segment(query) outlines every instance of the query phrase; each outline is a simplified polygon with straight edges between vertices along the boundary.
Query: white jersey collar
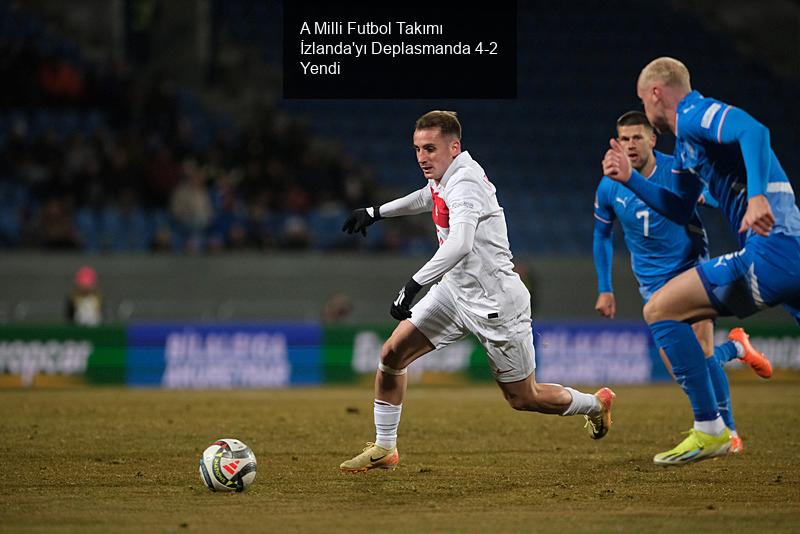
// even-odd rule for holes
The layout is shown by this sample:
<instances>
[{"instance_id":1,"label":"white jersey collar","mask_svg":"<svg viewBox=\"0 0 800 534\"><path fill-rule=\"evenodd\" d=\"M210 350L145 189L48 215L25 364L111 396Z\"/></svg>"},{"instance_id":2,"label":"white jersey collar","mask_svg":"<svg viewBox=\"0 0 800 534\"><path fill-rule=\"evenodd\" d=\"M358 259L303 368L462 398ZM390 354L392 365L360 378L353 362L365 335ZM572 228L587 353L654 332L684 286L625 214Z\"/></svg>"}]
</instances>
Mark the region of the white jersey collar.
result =
<instances>
[{"instance_id":1,"label":"white jersey collar","mask_svg":"<svg viewBox=\"0 0 800 534\"><path fill-rule=\"evenodd\" d=\"M457 170L470 164L473 160L468 152L469 151L463 151L455 157L441 179L439 185L441 188L445 185L448 180Z\"/></svg>"}]
</instances>

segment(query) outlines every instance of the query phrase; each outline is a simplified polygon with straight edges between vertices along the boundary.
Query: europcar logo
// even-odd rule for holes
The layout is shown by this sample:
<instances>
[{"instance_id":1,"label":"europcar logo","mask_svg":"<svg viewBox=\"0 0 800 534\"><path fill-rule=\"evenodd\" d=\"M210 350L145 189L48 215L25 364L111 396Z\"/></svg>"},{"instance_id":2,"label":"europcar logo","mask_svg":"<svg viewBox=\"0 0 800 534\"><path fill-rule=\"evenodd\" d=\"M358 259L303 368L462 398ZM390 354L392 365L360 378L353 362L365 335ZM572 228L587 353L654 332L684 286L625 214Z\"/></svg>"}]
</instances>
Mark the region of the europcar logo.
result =
<instances>
[{"instance_id":1,"label":"europcar logo","mask_svg":"<svg viewBox=\"0 0 800 534\"><path fill-rule=\"evenodd\" d=\"M34 376L41 373L48 374L77 375L85 373L89 357L94 349L93 344L85 340L64 340L36 341L14 340L0 342L0 372L20 375L22 384L26 386L32 384Z\"/></svg>"}]
</instances>

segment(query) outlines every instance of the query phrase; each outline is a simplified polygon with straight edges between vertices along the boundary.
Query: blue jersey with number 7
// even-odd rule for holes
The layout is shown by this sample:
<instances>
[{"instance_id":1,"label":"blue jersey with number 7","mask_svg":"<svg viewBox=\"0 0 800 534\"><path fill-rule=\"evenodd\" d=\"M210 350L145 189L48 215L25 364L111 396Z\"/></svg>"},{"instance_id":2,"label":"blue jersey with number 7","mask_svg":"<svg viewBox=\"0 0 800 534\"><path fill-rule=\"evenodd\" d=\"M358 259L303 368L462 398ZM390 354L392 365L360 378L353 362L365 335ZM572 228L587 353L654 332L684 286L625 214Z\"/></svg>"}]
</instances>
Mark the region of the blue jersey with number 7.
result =
<instances>
[{"instance_id":1,"label":"blue jersey with number 7","mask_svg":"<svg viewBox=\"0 0 800 534\"><path fill-rule=\"evenodd\" d=\"M698 260L706 257L708 252L707 239L701 220L696 213L687 225L678 225L650 208L634 193L622 184L604 176L598 185L594 205L594 218L601 224L608 225L608 235L615 219L618 219L623 229L625 241L630 252L633 272L639 282L643 295L659 288L670 279L697 264ZM663 187L673 189L676 176L672 171L674 158L655 150L656 166L648 180ZM601 275L600 291L610 291L610 272L608 286L604 288L602 268L598 265L598 271Z\"/></svg>"}]
</instances>

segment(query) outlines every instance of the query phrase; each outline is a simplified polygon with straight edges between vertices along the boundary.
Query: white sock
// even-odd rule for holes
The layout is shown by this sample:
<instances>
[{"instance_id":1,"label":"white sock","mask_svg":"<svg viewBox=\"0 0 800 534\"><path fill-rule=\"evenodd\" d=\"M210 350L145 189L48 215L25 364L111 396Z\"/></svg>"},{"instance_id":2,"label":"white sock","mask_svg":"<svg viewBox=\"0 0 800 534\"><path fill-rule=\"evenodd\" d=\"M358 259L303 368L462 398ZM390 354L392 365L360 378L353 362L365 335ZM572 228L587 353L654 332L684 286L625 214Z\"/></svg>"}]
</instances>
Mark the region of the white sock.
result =
<instances>
[{"instance_id":1,"label":"white sock","mask_svg":"<svg viewBox=\"0 0 800 534\"><path fill-rule=\"evenodd\" d=\"M380 447L391 450L396 447L397 433L402 409L402 405L393 405L386 402L375 399L374 404L374 419L376 430L376 435L375 444Z\"/></svg>"},{"instance_id":2,"label":"white sock","mask_svg":"<svg viewBox=\"0 0 800 534\"><path fill-rule=\"evenodd\" d=\"M714 436L719 436L725 431L726 427L721 417L718 416L716 419L709 421L694 421L694 429Z\"/></svg>"},{"instance_id":3,"label":"white sock","mask_svg":"<svg viewBox=\"0 0 800 534\"><path fill-rule=\"evenodd\" d=\"M591 415L599 412L601 408L600 404L597 398L592 394L583 393L574 389L569 387L564 388L571 393L572 399L568 408L564 411L563 416L569 416L579 414Z\"/></svg>"},{"instance_id":4,"label":"white sock","mask_svg":"<svg viewBox=\"0 0 800 534\"><path fill-rule=\"evenodd\" d=\"M736 349L737 353L737 357L741 358L745 355L745 351L743 345L739 342L734 340L732 342L734 345Z\"/></svg>"},{"instance_id":5,"label":"white sock","mask_svg":"<svg viewBox=\"0 0 800 534\"><path fill-rule=\"evenodd\" d=\"M733 430L729 429L729 430L731 437L738 437L738 432L735 430Z\"/></svg>"}]
</instances>

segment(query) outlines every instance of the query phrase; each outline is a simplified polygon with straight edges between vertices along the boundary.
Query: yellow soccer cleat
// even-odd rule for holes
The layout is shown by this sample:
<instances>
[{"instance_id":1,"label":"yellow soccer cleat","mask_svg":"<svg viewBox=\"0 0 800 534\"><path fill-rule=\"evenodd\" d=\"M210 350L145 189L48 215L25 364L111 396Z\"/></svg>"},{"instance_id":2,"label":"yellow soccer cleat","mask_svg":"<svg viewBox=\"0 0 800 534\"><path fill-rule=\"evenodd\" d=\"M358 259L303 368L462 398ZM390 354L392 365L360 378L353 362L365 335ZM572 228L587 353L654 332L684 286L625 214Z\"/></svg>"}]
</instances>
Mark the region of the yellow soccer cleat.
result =
<instances>
[{"instance_id":1,"label":"yellow soccer cleat","mask_svg":"<svg viewBox=\"0 0 800 534\"><path fill-rule=\"evenodd\" d=\"M756 350L749 341L749 336L740 326L729 331L728 339L739 342L743 347L745 352L743 356L739 359L752 368L755 373L760 377L767 379L772 376L772 366L770 362L764 354Z\"/></svg>"},{"instance_id":2,"label":"yellow soccer cleat","mask_svg":"<svg viewBox=\"0 0 800 534\"><path fill-rule=\"evenodd\" d=\"M669 466L679 466L727 454L731 446L731 437L727 427L720 436L715 436L693 429L687 432L688 436L673 449L655 455L653 460L656 465Z\"/></svg>"},{"instance_id":3,"label":"yellow soccer cleat","mask_svg":"<svg viewBox=\"0 0 800 534\"><path fill-rule=\"evenodd\" d=\"M601 411L594 415L585 415L586 421L585 428L587 428L592 439L600 439L606 435L612 423L611 414L612 405L616 395L610 388L604 387L597 391L595 395L601 407Z\"/></svg>"},{"instance_id":4,"label":"yellow soccer cleat","mask_svg":"<svg viewBox=\"0 0 800 534\"><path fill-rule=\"evenodd\" d=\"M399 461L399 454L397 448L389 450L378 446L373 443L368 443L361 453L350 460L343 462L340 466L341 471L353 473L364 472L374 468L387 469L394 469L397 465Z\"/></svg>"}]
</instances>

